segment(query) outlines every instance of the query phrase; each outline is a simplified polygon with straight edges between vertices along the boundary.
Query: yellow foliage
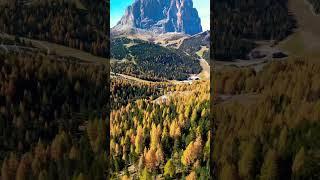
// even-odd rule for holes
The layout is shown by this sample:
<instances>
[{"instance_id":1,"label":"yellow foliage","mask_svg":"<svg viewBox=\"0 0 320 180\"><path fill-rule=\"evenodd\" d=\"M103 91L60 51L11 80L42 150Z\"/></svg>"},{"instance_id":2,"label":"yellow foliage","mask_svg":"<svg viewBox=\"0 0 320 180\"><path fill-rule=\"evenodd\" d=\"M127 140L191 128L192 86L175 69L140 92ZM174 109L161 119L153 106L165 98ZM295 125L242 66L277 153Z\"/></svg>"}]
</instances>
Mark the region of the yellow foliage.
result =
<instances>
[{"instance_id":1,"label":"yellow foliage","mask_svg":"<svg viewBox=\"0 0 320 180\"><path fill-rule=\"evenodd\" d=\"M181 162L186 166L188 166L195 162L200 154L202 147L202 141L200 137L198 137L195 142L191 141L192 142L188 145L181 158Z\"/></svg>"},{"instance_id":2,"label":"yellow foliage","mask_svg":"<svg viewBox=\"0 0 320 180\"><path fill-rule=\"evenodd\" d=\"M146 154L145 159L145 164L147 168L151 171L155 170L157 167L158 163L156 157L156 151L154 149L150 149Z\"/></svg>"},{"instance_id":3,"label":"yellow foliage","mask_svg":"<svg viewBox=\"0 0 320 180\"><path fill-rule=\"evenodd\" d=\"M197 178L196 174L193 170L186 178L186 180L196 180Z\"/></svg>"}]
</instances>

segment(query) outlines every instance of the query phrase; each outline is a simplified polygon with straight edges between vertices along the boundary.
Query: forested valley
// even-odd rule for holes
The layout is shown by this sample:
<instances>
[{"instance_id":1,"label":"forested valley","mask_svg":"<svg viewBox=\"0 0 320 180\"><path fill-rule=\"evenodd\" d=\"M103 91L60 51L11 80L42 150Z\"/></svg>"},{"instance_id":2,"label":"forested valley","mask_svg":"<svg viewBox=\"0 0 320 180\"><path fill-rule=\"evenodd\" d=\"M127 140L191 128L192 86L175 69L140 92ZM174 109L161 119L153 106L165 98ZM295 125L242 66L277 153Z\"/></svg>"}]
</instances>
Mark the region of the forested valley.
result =
<instances>
[{"instance_id":1,"label":"forested valley","mask_svg":"<svg viewBox=\"0 0 320 180\"><path fill-rule=\"evenodd\" d=\"M320 146L320 115L319 111L320 107L320 63L301 58L284 61L280 61L272 62L265 66L262 71L257 72L250 68L243 68L241 69L230 67L214 73L215 80L212 84L215 88L216 103L213 110L214 123L216 128L213 141L215 145L212 154L212 161L216 163L215 174L217 179L224 180L233 180L241 179L245 180L256 179L264 180L275 179L318 179L320 176L320 158L319 154ZM221 101L223 96L230 96L232 99Z\"/></svg>"},{"instance_id":2,"label":"forested valley","mask_svg":"<svg viewBox=\"0 0 320 180\"><path fill-rule=\"evenodd\" d=\"M129 179L133 178L144 179L158 178L173 179L196 179L201 177L205 179L209 178L210 137L209 102L209 81L194 82L192 85L187 84L175 85L167 83L161 85L160 97L142 97L139 99L131 101L117 109L113 108L110 115L110 138L111 170L111 179ZM135 86L131 85L131 87L136 87L133 92L145 92L144 86ZM159 85L152 85L148 91L153 91L152 88Z\"/></svg>"},{"instance_id":3,"label":"forested valley","mask_svg":"<svg viewBox=\"0 0 320 180\"><path fill-rule=\"evenodd\" d=\"M41 53L10 53L5 54L1 53L0 58L0 145L1 179L100 179L106 178L106 168L108 160L106 149L107 143L106 109L108 108L107 79L108 66L101 64L80 63L66 57L48 56Z\"/></svg>"},{"instance_id":4,"label":"forested valley","mask_svg":"<svg viewBox=\"0 0 320 180\"><path fill-rule=\"evenodd\" d=\"M136 77L142 79L154 81L177 80L186 80L192 74L199 74L201 70L201 67L199 63L199 60L194 57L190 56L183 52L179 50L171 48L168 48L141 40L137 39L130 39L123 37L119 38L111 38L111 58L117 59L111 62L111 71L115 73L120 73Z\"/></svg>"},{"instance_id":5,"label":"forested valley","mask_svg":"<svg viewBox=\"0 0 320 180\"><path fill-rule=\"evenodd\" d=\"M0 179L5 180L31 180L35 179L42 180L70 179L95 180L107 179L109 162L108 125L110 105L109 80L109 64L100 60L97 56L104 57L109 57L109 45L107 37L107 30L108 22L106 6L109 1L91 0L28 0L24 1L18 0L2 0L0 4L0 123ZM62 52L55 52L55 48L50 46L59 47ZM77 52L81 57L66 54L71 54ZM70 53L63 53L70 50Z\"/></svg>"},{"instance_id":6,"label":"forested valley","mask_svg":"<svg viewBox=\"0 0 320 180\"><path fill-rule=\"evenodd\" d=\"M214 33L213 47L215 47L215 59L220 60L247 59L247 55L256 45L256 41L261 40L273 40L278 41L283 39L291 33L295 27L295 21L291 14L287 12L289 11L287 6L288 0L263 0L265 1L257 0L216 0L214 8L215 16L213 21Z\"/></svg>"},{"instance_id":7,"label":"forested valley","mask_svg":"<svg viewBox=\"0 0 320 180\"><path fill-rule=\"evenodd\" d=\"M91 53L97 56L108 57L109 43L107 37L108 33L107 31L108 27L107 19L106 2L98 0L78 0L84 7L80 8L72 1L36 0L27 1L11 0L6 3L1 3L0 8L0 32L12 35L33 39L41 40L59 44Z\"/></svg>"}]
</instances>

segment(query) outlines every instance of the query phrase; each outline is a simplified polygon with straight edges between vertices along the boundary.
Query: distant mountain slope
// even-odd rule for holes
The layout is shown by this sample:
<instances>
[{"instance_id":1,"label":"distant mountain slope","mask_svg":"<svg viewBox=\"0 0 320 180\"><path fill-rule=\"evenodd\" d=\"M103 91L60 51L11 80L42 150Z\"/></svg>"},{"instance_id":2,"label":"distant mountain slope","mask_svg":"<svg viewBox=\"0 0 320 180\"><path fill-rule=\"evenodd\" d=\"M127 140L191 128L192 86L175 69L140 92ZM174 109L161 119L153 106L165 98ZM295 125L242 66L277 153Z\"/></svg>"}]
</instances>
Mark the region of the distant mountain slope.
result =
<instances>
[{"instance_id":1,"label":"distant mountain slope","mask_svg":"<svg viewBox=\"0 0 320 180\"><path fill-rule=\"evenodd\" d=\"M111 58L118 59L111 62L112 71L116 73L122 73L135 76L143 79L162 80L166 79L170 80L174 79L181 80L187 79L191 74L197 74L201 72L201 67L197 59L187 55L183 52L179 50L171 48L167 48L156 44L141 40L137 39L130 39L124 37L120 38L111 38Z\"/></svg>"},{"instance_id":2,"label":"distant mountain slope","mask_svg":"<svg viewBox=\"0 0 320 180\"><path fill-rule=\"evenodd\" d=\"M132 39L140 39L145 41L152 42L156 44L160 44L164 46L172 46L174 47L179 46L180 42L181 41L185 38L190 37L190 35L182 33L176 32L172 32L160 34L150 31L142 29L136 28L130 28L125 30L115 31L113 28L110 33L112 38L121 37L126 37Z\"/></svg>"},{"instance_id":3,"label":"distant mountain slope","mask_svg":"<svg viewBox=\"0 0 320 180\"><path fill-rule=\"evenodd\" d=\"M124 37L132 39L139 39L160 45L166 47L170 47L181 50L182 51L196 58L199 58L198 53L201 49L205 48L206 50L200 53L203 53L203 58L207 60L209 60L209 53L208 49L210 49L210 31L207 31L196 34L191 36L186 34L174 32L172 33L157 34L153 32L136 28L131 28L130 31L124 31L112 32L111 36L114 38ZM116 49L111 47L112 50Z\"/></svg>"},{"instance_id":4,"label":"distant mountain slope","mask_svg":"<svg viewBox=\"0 0 320 180\"><path fill-rule=\"evenodd\" d=\"M199 56L198 52L205 47L206 50L202 51L203 55L202 57L208 61L209 59L210 40L210 33L209 31L205 31L205 32L200 33L192 36L188 38L184 39L179 47L179 50L183 51L195 57L196 58L200 58L197 56Z\"/></svg>"},{"instance_id":5,"label":"distant mountain slope","mask_svg":"<svg viewBox=\"0 0 320 180\"><path fill-rule=\"evenodd\" d=\"M197 10L193 6L192 0L161 0L163 1L155 0L135 0L133 4L127 8L126 12L122 18L114 28L112 28L112 31L130 31L131 28L136 28L143 29L151 31L158 33L173 32L182 32L191 35L193 35L203 31L202 30L201 21Z\"/></svg>"}]
</instances>

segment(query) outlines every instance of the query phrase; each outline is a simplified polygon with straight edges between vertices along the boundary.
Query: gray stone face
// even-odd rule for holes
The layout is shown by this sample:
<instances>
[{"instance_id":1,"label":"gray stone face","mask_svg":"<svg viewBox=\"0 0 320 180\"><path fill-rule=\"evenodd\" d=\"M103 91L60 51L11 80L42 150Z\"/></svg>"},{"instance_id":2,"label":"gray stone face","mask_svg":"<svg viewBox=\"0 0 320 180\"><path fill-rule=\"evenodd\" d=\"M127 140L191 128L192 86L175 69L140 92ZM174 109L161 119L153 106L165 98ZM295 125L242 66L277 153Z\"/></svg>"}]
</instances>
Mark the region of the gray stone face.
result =
<instances>
[{"instance_id":1,"label":"gray stone face","mask_svg":"<svg viewBox=\"0 0 320 180\"><path fill-rule=\"evenodd\" d=\"M128 7L123 17L113 29L133 28L138 28L153 31L158 33L175 32L182 32L187 34L192 35L202 32L201 21L198 14L197 10L193 6L192 0L136 0L132 5Z\"/></svg>"}]
</instances>

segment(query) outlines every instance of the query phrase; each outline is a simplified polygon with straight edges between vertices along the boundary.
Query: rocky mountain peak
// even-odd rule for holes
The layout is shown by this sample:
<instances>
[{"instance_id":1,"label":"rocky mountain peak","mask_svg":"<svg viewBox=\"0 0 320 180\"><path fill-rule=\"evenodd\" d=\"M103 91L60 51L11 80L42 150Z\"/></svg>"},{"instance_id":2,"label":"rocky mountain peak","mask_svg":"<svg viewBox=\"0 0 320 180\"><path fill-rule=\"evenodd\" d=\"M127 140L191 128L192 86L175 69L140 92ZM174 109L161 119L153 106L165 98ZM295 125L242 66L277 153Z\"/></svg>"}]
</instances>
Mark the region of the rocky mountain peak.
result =
<instances>
[{"instance_id":1,"label":"rocky mountain peak","mask_svg":"<svg viewBox=\"0 0 320 180\"><path fill-rule=\"evenodd\" d=\"M193 35L202 32L201 21L197 10L193 6L192 0L136 0L133 4L127 8L125 14L118 23L113 29L118 30L132 28L136 28L143 29L151 31L158 33L175 32L181 32L186 34Z\"/></svg>"}]
</instances>

